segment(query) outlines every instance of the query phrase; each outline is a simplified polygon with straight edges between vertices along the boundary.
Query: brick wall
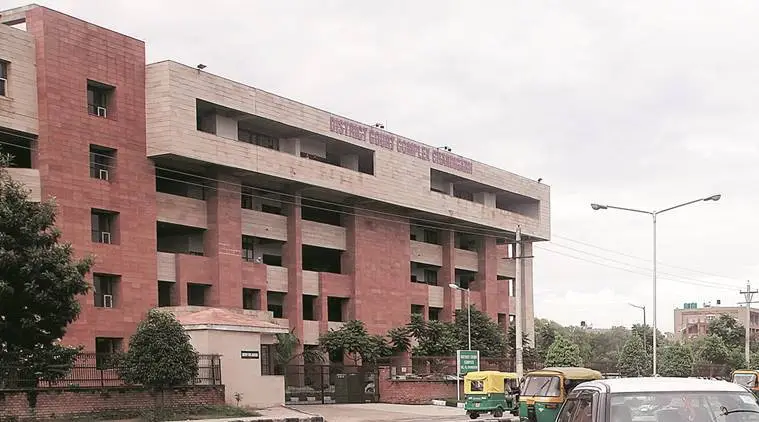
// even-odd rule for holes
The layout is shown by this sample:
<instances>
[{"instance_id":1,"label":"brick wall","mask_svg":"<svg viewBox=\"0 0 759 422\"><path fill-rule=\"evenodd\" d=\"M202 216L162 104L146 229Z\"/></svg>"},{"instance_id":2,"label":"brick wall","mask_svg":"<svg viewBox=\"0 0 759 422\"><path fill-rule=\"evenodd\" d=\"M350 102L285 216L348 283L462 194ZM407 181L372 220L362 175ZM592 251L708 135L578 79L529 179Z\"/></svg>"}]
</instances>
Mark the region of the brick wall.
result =
<instances>
[{"instance_id":1,"label":"brick wall","mask_svg":"<svg viewBox=\"0 0 759 422\"><path fill-rule=\"evenodd\" d=\"M25 391L10 391L0 392L0 420L5 417L26 418L46 418L89 414L100 412L108 412L146 409L155 405L156 399L160 399L160 395L151 393L139 387L113 387L102 389L60 389L40 390L36 392L36 406L30 406L30 394ZM165 406L180 407L184 408L205 405L221 405L225 403L225 391L224 386L194 386L178 388L165 392L164 400Z\"/></svg>"},{"instance_id":2,"label":"brick wall","mask_svg":"<svg viewBox=\"0 0 759 422\"><path fill-rule=\"evenodd\" d=\"M124 338L125 342L149 309L157 305L156 225L155 174L153 164L146 157L145 90L145 46L143 42L42 7L36 7L26 13L28 33L35 38L39 116L40 121L38 147L34 158L41 177L43 197L55 196L58 204L57 226L62 230L64 241L72 242L76 255L94 254L97 258L92 272L120 276L122 281L115 287L114 309L96 308L92 291L81 298L82 310L78 320L68 327L64 342L73 345L83 345L87 351L95 351L95 337ZM106 118L89 115L87 99L88 79L115 87ZM93 243L91 236L91 208L118 213L112 232L113 244ZM90 177L90 144L115 149L115 164L109 169L110 182ZM89 274L87 278L91 284L93 275Z\"/></svg>"},{"instance_id":3,"label":"brick wall","mask_svg":"<svg viewBox=\"0 0 759 422\"><path fill-rule=\"evenodd\" d=\"M439 399L456 398L457 381L428 380L390 380L390 367L381 367L379 373L379 401L383 403L400 404L430 404L432 400ZM463 382L461 386L463 397Z\"/></svg>"}]
</instances>

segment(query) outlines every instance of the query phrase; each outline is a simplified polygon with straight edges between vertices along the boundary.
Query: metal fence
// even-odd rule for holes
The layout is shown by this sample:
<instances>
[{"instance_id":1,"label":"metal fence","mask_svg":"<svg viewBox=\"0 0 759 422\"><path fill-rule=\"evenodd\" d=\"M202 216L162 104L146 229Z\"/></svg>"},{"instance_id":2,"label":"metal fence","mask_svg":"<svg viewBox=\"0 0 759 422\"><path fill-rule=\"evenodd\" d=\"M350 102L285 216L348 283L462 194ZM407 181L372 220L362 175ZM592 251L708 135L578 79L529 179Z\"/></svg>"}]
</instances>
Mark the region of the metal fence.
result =
<instances>
[{"instance_id":1,"label":"metal fence","mask_svg":"<svg viewBox=\"0 0 759 422\"><path fill-rule=\"evenodd\" d=\"M10 365L0 366L0 390L6 389L31 388L66 388L89 387L116 387L129 385L120 377L118 369L120 355L112 354L83 353L77 355L71 367L52 365L46 368L45 372L60 373L53 381L41 380L37 375L20 365ZM198 363L199 369L198 375L191 385L221 385L221 359L219 355L199 355Z\"/></svg>"}]
</instances>

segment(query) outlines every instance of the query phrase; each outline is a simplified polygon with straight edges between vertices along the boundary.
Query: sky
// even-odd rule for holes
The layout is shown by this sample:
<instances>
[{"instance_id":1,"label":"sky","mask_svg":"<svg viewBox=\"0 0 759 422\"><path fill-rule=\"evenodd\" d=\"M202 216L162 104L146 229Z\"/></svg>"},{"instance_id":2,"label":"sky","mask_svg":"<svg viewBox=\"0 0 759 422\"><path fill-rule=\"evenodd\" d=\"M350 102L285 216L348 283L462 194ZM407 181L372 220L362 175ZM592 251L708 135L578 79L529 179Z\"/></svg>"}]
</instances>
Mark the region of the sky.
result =
<instances>
[{"instance_id":1,"label":"sky","mask_svg":"<svg viewBox=\"0 0 759 422\"><path fill-rule=\"evenodd\" d=\"M391 131L428 144L451 147L452 151L551 185L552 240L534 248L534 290L536 316L576 325L583 321L597 328L640 323L643 312L627 304L646 305L648 322L652 322L652 222L650 216L614 211L592 211L590 202L653 210L720 193L721 201L699 203L658 216L658 252L657 321L660 330L673 330L673 309L686 302L736 304L747 281L759 275L752 236L758 233L759 173L755 166L759 151L759 25L759 2L730 0L610 1L509 0L491 1L306 1L216 0L212 2L121 0L38 0L40 4L146 41L148 62L170 59L190 65L207 64L207 71L370 124L380 121ZM0 10L24 3L0 0Z\"/></svg>"}]
</instances>

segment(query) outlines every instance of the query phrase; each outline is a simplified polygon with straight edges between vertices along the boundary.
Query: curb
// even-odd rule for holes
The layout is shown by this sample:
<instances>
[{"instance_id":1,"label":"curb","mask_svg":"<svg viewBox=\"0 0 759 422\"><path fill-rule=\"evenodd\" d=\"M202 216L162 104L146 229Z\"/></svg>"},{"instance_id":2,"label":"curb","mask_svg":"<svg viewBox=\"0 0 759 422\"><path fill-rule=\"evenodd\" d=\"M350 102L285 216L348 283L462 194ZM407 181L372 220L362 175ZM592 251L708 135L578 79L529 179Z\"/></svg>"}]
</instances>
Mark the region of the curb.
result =
<instances>
[{"instance_id":1,"label":"curb","mask_svg":"<svg viewBox=\"0 0 759 422\"><path fill-rule=\"evenodd\" d=\"M452 402L450 405L448 401L442 400L432 400L432 405L439 406L456 407L463 409L464 407L464 403L458 403L454 406Z\"/></svg>"}]
</instances>

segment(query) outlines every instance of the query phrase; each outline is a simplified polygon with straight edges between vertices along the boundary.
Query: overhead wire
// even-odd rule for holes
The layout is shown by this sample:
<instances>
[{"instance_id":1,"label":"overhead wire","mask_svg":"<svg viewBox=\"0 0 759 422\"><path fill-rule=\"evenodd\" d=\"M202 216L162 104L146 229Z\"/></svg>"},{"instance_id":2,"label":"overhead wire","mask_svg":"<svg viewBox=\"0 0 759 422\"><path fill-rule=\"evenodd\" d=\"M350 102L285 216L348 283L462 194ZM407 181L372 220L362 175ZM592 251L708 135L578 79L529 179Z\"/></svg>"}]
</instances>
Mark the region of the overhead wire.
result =
<instances>
[{"instance_id":1,"label":"overhead wire","mask_svg":"<svg viewBox=\"0 0 759 422\"><path fill-rule=\"evenodd\" d=\"M339 203L316 198L305 198L309 201L331 206L323 207L312 205L303 205L297 202L298 195L259 187L246 185L195 174L161 166L155 164L155 169L201 180L214 182L217 186L210 186L205 183L195 183L191 181L163 176L157 174L155 179L161 179L212 190L240 195L263 200L274 200L271 197L242 192L243 188L249 188L259 192L273 194L278 196L277 201L289 205L300 205L307 208L333 212L343 215L356 216L381 221L398 223L398 218L409 218L415 226L432 229L450 229L462 234L481 236L485 235L501 238L507 237L507 230L500 231L492 229L475 228L469 225L444 222L355 206L350 205L354 212L343 209L347 205ZM677 280L665 279L682 283L717 288L728 288L727 285L666 273L659 273L666 276L679 278ZM650 275L627 269L608 265L604 263L559 252L536 244L537 248L556 254L592 263L606 267L618 269L640 275ZM630 266L634 268L649 270L646 268L637 266L577 249L552 241L550 244L591 256ZM0 141L0 145L6 145L34 151L33 147ZM88 151L89 156L99 156L114 161L114 156ZM6 132L0 129L0 133L4 133L17 137L35 141L35 138L21 136L11 132ZM94 163L101 167L116 169L116 166L103 163ZM555 236L579 244L592 245L560 236ZM218 184L233 186L236 190L220 188ZM624 256L635 257L621 252L607 250ZM368 215L358 214L354 211L365 211ZM293 200L283 200L282 197L288 197ZM698 272L699 271L682 268L681 269Z\"/></svg>"}]
</instances>

